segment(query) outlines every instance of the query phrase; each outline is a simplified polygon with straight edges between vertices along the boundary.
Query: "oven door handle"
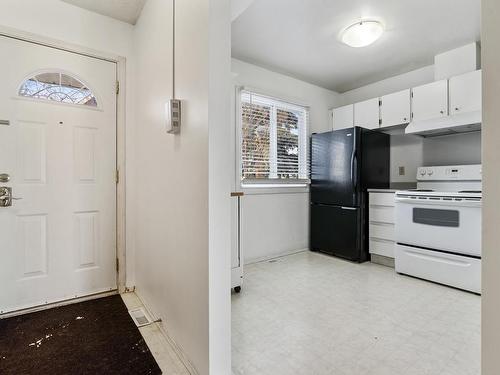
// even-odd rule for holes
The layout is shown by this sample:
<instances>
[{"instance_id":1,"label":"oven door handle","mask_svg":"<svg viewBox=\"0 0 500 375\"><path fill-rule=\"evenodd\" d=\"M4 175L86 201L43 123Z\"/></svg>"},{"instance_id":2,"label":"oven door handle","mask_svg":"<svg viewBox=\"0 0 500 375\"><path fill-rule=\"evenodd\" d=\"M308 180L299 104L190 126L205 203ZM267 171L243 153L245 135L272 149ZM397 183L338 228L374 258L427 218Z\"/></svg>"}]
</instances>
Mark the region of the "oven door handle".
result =
<instances>
[{"instance_id":1,"label":"oven door handle","mask_svg":"<svg viewBox=\"0 0 500 375\"><path fill-rule=\"evenodd\" d=\"M460 201L444 200L439 200L419 199L415 199L403 197L396 197L395 199L396 203L403 203L417 205L437 205L442 206L465 207L482 207L482 201L468 201L464 200Z\"/></svg>"}]
</instances>

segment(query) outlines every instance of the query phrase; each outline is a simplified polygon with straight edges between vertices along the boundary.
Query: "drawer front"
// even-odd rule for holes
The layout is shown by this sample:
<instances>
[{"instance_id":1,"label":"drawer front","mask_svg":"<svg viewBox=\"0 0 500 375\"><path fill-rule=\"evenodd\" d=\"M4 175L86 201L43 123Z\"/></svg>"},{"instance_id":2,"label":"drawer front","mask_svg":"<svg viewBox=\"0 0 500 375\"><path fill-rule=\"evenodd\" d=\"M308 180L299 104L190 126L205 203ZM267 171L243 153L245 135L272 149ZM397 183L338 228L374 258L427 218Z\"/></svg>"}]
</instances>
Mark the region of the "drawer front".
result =
<instances>
[{"instance_id":1,"label":"drawer front","mask_svg":"<svg viewBox=\"0 0 500 375\"><path fill-rule=\"evenodd\" d=\"M417 248L400 245L395 245L395 266L396 272L413 276L477 293L481 293L481 259L471 258Z\"/></svg>"},{"instance_id":2,"label":"drawer front","mask_svg":"<svg viewBox=\"0 0 500 375\"><path fill-rule=\"evenodd\" d=\"M369 252L373 254L379 255L391 258L394 258L395 244L393 241L382 240L371 238L370 237L369 246Z\"/></svg>"},{"instance_id":3,"label":"drawer front","mask_svg":"<svg viewBox=\"0 0 500 375\"><path fill-rule=\"evenodd\" d=\"M369 196L369 204L372 205L391 206L395 206L395 193L370 193Z\"/></svg>"},{"instance_id":4,"label":"drawer front","mask_svg":"<svg viewBox=\"0 0 500 375\"><path fill-rule=\"evenodd\" d=\"M375 207L371 206L369 210L369 219L371 223L375 222L382 223L387 223L394 224L395 222L395 212L394 207Z\"/></svg>"},{"instance_id":5,"label":"drawer front","mask_svg":"<svg viewBox=\"0 0 500 375\"><path fill-rule=\"evenodd\" d=\"M395 241L395 229L394 224L375 224L371 223L369 226L369 237L371 238L373 237L386 240Z\"/></svg>"}]
</instances>

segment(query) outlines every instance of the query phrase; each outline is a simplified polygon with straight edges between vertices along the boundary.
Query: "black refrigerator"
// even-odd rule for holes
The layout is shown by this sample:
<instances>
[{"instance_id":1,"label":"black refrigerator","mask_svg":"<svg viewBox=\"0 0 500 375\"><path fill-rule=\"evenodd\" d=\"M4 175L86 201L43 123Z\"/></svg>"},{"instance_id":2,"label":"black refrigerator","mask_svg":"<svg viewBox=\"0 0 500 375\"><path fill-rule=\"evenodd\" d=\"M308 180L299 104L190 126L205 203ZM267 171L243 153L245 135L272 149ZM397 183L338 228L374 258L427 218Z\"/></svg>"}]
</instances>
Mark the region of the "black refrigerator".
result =
<instances>
[{"instance_id":1,"label":"black refrigerator","mask_svg":"<svg viewBox=\"0 0 500 375\"><path fill-rule=\"evenodd\" d=\"M310 234L310 249L358 262L363 262L369 260L368 246L368 188L388 188L390 184L390 135L358 127L354 127L330 132L313 134L311 138Z\"/></svg>"}]
</instances>

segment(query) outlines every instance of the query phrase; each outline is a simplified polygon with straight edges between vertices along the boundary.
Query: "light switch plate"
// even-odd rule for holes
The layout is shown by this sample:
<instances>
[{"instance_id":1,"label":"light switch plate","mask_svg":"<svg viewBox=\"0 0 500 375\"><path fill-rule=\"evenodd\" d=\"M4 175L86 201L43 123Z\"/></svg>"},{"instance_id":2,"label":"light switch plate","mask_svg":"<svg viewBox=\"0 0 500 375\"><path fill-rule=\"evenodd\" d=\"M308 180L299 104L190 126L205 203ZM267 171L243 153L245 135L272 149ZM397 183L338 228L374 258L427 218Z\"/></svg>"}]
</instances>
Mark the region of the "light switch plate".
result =
<instances>
[{"instance_id":1,"label":"light switch plate","mask_svg":"<svg viewBox=\"0 0 500 375\"><path fill-rule=\"evenodd\" d=\"M399 166L399 176L404 176L405 174L405 167L403 166Z\"/></svg>"}]
</instances>

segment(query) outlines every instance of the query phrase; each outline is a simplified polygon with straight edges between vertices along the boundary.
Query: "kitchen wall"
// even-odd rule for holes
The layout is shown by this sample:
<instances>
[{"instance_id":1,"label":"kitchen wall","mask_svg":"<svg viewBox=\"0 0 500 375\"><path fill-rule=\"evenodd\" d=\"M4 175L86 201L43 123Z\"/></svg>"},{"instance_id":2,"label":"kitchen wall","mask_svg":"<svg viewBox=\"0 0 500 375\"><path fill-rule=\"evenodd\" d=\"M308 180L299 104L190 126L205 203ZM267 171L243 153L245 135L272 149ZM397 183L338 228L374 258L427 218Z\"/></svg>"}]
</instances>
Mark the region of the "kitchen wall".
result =
<instances>
[{"instance_id":1,"label":"kitchen wall","mask_svg":"<svg viewBox=\"0 0 500 375\"><path fill-rule=\"evenodd\" d=\"M423 161L425 166L438 165L481 164L481 132L470 133L444 136L431 138L427 138L423 140Z\"/></svg>"},{"instance_id":2,"label":"kitchen wall","mask_svg":"<svg viewBox=\"0 0 500 375\"><path fill-rule=\"evenodd\" d=\"M500 95L500 51L497 47L500 43L500 2L496 0L482 0L482 53L483 77L483 197L482 220L483 224L482 239L482 325L482 375L497 375L500 368L500 357L497 352L500 345L500 253L499 249L500 235L500 197L499 193L500 179L500 129L499 125L500 111L499 101Z\"/></svg>"},{"instance_id":3,"label":"kitchen wall","mask_svg":"<svg viewBox=\"0 0 500 375\"><path fill-rule=\"evenodd\" d=\"M426 138L414 135L405 135L402 130L391 132L391 182L415 182L417 169L421 166L442 165L475 164L481 163L481 132ZM425 84L434 81L434 64L426 67L393 77L353 90L341 94L342 105L350 104L372 98L381 96L401 90ZM399 167L404 167L405 175L399 175Z\"/></svg>"},{"instance_id":4,"label":"kitchen wall","mask_svg":"<svg viewBox=\"0 0 500 375\"><path fill-rule=\"evenodd\" d=\"M264 191L253 189L246 189L246 194L242 199L242 211L241 215L242 230L241 237L244 262L247 263L308 248L309 220L309 195L306 189L294 189ZM329 118L328 109L339 105L339 95L332 91L234 59L232 63L233 82L234 86L245 86L269 95L289 100L310 106L310 132L322 132L331 130L331 122ZM232 139L234 139L232 153L236 156L232 159L237 161L236 152L236 126L234 88L232 105L233 113ZM240 189L235 164L232 169L233 175L233 189Z\"/></svg>"},{"instance_id":5,"label":"kitchen wall","mask_svg":"<svg viewBox=\"0 0 500 375\"><path fill-rule=\"evenodd\" d=\"M199 374L230 374L230 259L229 234L227 230L230 226L229 123L230 52L230 12L227 0L204 0L178 1L176 7L176 96L183 100L183 122L180 135L174 136L165 132L165 104L172 96L172 55L171 2L160 0L148 0L134 31L134 53L137 61L135 73L138 78L136 86L136 127L133 136L136 150L135 173L138 183L134 214L136 222L136 291L157 318L161 318L165 329Z\"/></svg>"}]
</instances>

